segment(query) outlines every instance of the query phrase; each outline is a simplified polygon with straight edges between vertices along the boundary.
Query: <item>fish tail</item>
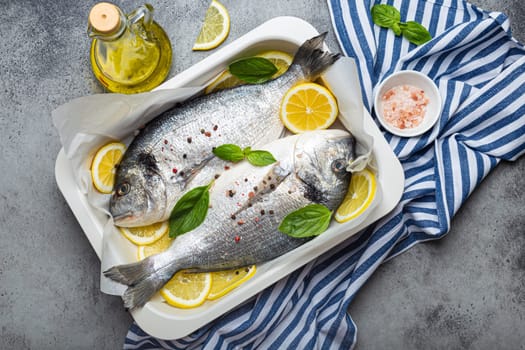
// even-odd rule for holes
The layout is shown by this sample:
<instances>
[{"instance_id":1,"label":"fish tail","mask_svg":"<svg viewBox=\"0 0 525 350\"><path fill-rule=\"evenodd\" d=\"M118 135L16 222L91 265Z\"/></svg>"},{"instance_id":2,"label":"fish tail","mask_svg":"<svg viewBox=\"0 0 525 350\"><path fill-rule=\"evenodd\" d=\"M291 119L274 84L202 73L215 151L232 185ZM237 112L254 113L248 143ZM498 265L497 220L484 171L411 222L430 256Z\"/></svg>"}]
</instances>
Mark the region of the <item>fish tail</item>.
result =
<instances>
[{"instance_id":1,"label":"fish tail","mask_svg":"<svg viewBox=\"0 0 525 350\"><path fill-rule=\"evenodd\" d=\"M160 290L179 269L176 263L172 262L164 266L155 265L156 256L152 256L139 262L128 264L115 266L105 271L104 275L112 280L120 283L129 286L122 296L125 308L132 309L144 306L153 296L159 290Z\"/></svg>"},{"instance_id":2,"label":"fish tail","mask_svg":"<svg viewBox=\"0 0 525 350\"><path fill-rule=\"evenodd\" d=\"M318 77L321 73L335 62L341 55L337 53L336 54L327 52L323 49L323 45L327 32L325 32L304 42L299 48L296 54L295 54L293 63L301 66L305 75L308 79L313 80Z\"/></svg>"}]
</instances>

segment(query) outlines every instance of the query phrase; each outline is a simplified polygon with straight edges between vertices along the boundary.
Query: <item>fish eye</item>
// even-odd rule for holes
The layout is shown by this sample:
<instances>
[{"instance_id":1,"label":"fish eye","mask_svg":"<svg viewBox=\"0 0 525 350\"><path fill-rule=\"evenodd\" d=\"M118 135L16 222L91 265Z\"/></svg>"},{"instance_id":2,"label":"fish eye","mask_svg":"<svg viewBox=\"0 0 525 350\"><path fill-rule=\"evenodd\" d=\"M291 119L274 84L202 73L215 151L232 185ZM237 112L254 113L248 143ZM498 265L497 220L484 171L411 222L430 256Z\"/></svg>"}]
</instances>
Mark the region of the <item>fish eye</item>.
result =
<instances>
[{"instance_id":1,"label":"fish eye","mask_svg":"<svg viewBox=\"0 0 525 350\"><path fill-rule=\"evenodd\" d=\"M131 188L131 187L129 183L125 182L121 184L117 187L117 188L116 192L118 196L122 196L128 194Z\"/></svg>"},{"instance_id":2,"label":"fish eye","mask_svg":"<svg viewBox=\"0 0 525 350\"><path fill-rule=\"evenodd\" d=\"M346 171L346 169L347 161L344 159L338 159L333 161L331 166L333 171L336 173L342 173Z\"/></svg>"}]
</instances>

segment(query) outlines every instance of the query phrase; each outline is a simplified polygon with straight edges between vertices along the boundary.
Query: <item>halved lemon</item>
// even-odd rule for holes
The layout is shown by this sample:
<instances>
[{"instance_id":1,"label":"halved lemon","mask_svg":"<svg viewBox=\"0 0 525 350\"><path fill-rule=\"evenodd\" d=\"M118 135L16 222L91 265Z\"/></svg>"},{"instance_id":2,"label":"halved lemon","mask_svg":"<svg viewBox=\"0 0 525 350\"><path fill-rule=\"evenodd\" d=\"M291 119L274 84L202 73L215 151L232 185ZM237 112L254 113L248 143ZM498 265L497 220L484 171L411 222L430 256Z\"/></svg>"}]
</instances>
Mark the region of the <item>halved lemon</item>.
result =
<instances>
[{"instance_id":1,"label":"halved lemon","mask_svg":"<svg viewBox=\"0 0 525 350\"><path fill-rule=\"evenodd\" d=\"M151 244L158 240L167 233L169 228L168 221L157 223L151 225L140 227L118 227L122 234L133 243L139 245L144 245Z\"/></svg>"},{"instance_id":2,"label":"halved lemon","mask_svg":"<svg viewBox=\"0 0 525 350\"><path fill-rule=\"evenodd\" d=\"M199 50L210 50L220 45L228 36L230 27L230 19L228 11L222 4L215 0L212 1L206 12L202 27L192 49L196 51Z\"/></svg>"},{"instance_id":3,"label":"halved lemon","mask_svg":"<svg viewBox=\"0 0 525 350\"><path fill-rule=\"evenodd\" d=\"M168 232L167 234L167 230L158 240L150 244L138 246L137 252L138 260L142 260L152 255L160 253L164 251L170 247L173 241L173 238L170 238Z\"/></svg>"},{"instance_id":4,"label":"halved lemon","mask_svg":"<svg viewBox=\"0 0 525 350\"><path fill-rule=\"evenodd\" d=\"M126 148L125 144L118 142L112 142L101 147L96 153L92 161L91 168L91 178L96 189L100 192L105 194L109 194L112 192L114 184L116 171L116 165L118 165L121 160Z\"/></svg>"},{"instance_id":5,"label":"halved lemon","mask_svg":"<svg viewBox=\"0 0 525 350\"><path fill-rule=\"evenodd\" d=\"M283 98L280 109L280 116L283 123L292 133L301 133L309 131L325 129L332 125L336 119L338 114L338 108L336 99L328 89L321 85L314 83L301 83L290 88L286 93Z\"/></svg>"},{"instance_id":6,"label":"halved lemon","mask_svg":"<svg viewBox=\"0 0 525 350\"><path fill-rule=\"evenodd\" d=\"M212 300L218 299L226 294L241 284L253 277L256 271L256 265L246 267L223 271L212 272L212 281L213 281L210 293L207 297L207 299Z\"/></svg>"},{"instance_id":7,"label":"halved lemon","mask_svg":"<svg viewBox=\"0 0 525 350\"><path fill-rule=\"evenodd\" d=\"M167 302L168 304L182 308L192 308L201 305L206 299L211 289L212 283L212 278L211 273L189 273L183 270L181 270L174 275L165 285L160 291L160 293Z\"/></svg>"},{"instance_id":8,"label":"halved lemon","mask_svg":"<svg viewBox=\"0 0 525 350\"><path fill-rule=\"evenodd\" d=\"M375 196L377 187L375 174L367 168L360 172L353 173L352 176L348 191L343 202L336 211L335 216L336 221L342 223L347 222L360 216L370 205L372 203Z\"/></svg>"},{"instance_id":9,"label":"halved lemon","mask_svg":"<svg viewBox=\"0 0 525 350\"><path fill-rule=\"evenodd\" d=\"M286 71L293 61L293 57L289 54L281 51L268 51L255 55L255 57L262 57L267 59L271 62L276 66L278 70L271 78L274 79L286 72ZM224 89L233 87L245 84L244 82L233 75L227 70L220 75L211 83L207 87L205 90L206 94Z\"/></svg>"}]
</instances>

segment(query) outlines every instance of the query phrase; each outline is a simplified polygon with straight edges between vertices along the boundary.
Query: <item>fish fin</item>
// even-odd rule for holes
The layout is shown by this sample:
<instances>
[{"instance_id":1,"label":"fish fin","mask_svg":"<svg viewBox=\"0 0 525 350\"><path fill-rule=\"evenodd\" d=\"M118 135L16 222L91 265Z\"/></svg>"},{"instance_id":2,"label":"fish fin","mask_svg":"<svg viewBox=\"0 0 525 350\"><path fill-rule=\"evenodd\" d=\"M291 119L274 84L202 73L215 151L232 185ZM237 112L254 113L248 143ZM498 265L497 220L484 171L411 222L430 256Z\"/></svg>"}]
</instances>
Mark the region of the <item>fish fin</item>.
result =
<instances>
[{"instance_id":1,"label":"fish fin","mask_svg":"<svg viewBox=\"0 0 525 350\"><path fill-rule=\"evenodd\" d=\"M146 278L150 274L155 272L153 266L153 264L149 264L148 259L146 259L139 262L135 263L114 266L107 270L103 272L104 275L112 280L122 284L129 285L133 285L137 283L141 280Z\"/></svg>"},{"instance_id":2,"label":"fish fin","mask_svg":"<svg viewBox=\"0 0 525 350\"><path fill-rule=\"evenodd\" d=\"M255 202L260 201L263 196L275 190L280 183L292 172L281 165L279 161L271 167L268 172L257 186L253 188L253 196L241 207L232 215L236 215L247 208L253 205Z\"/></svg>"},{"instance_id":3,"label":"fish fin","mask_svg":"<svg viewBox=\"0 0 525 350\"><path fill-rule=\"evenodd\" d=\"M166 280L156 279L156 274L142 280L138 283L126 289L126 290L122 296L125 308L132 310L138 307L144 306L154 295L158 291L166 284L169 278Z\"/></svg>"},{"instance_id":4,"label":"fish fin","mask_svg":"<svg viewBox=\"0 0 525 350\"><path fill-rule=\"evenodd\" d=\"M178 181L178 182L182 183L182 188L186 188L187 184L192 181L195 176L199 173L199 171L207 165L209 161L215 157L213 154L206 156L201 162L197 163L199 164L195 164L191 167L185 168L179 173L183 173Z\"/></svg>"},{"instance_id":5,"label":"fish fin","mask_svg":"<svg viewBox=\"0 0 525 350\"><path fill-rule=\"evenodd\" d=\"M333 64L336 60L340 58L340 54L335 54L324 51L323 46L324 40L328 32L325 32L304 42L299 48L296 54L295 53L293 64L297 64L301 66L306 77L311 80L315 80L323 71Z\"/></svg>"},{"instance_id":6,"label":"fish fin","mask_svg":"<svg viewBox=\"0 0 525 350\"><path fill-rule=\"evenodd\" d=\"M164 266L154 263L158 262L157 254L135 263L114 266L103 272L105 276L116 282L129 286L123 296L125 308L132 309L143 306L179 269L178 265L173 261Z\"/></svg>"}]
</instances>

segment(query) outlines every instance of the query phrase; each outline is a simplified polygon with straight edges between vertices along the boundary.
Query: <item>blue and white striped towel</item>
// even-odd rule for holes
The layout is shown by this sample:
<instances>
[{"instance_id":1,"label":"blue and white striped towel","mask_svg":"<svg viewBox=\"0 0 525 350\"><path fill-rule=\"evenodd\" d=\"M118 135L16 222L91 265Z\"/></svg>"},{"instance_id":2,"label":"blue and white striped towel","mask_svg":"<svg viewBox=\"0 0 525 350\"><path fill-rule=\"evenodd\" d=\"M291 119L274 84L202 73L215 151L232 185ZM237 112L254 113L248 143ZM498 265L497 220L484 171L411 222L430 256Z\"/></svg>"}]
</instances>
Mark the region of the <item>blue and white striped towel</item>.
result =
<instances>
[{"instance_id":1,"label":"blue and white striped towel","mask_svg":"<svg viewBox=\"0 0 525 350\"><path fill-rule=\"evenodd\" d=\"M370 110L374 87L385 77L398 70L411 69L425 73L437 83L444 99L443 111L439 124L422 136L408 139L397 137L385 132L385 137L402 163L406 178L404 195L395 210L382 220L339 247L291 274L243 305L183 339L163 341L148 336L135 324L131 326L124 344L125 349L215 348L219 349L350 348L356 343L356 327L346 310L357 291L382 262L404 251L418 242L440 238L448 232L452 216L485 176L502 160L515 160L525 152L525 48L512 39L507 18L502 13L487 13L461 0L398 0L378 1L328 0L334 28L344 54L356 58L359 64L365 105ZM372 24L369 14L374 3L387 3L401 10L403 21L416 20L429 29L435 39L418 47L386 30Z\"/></svg>"}]
</instances>

